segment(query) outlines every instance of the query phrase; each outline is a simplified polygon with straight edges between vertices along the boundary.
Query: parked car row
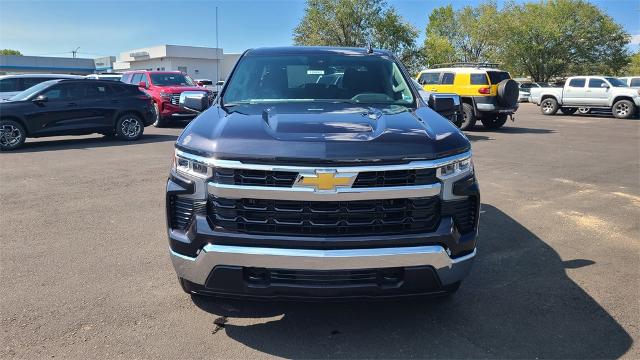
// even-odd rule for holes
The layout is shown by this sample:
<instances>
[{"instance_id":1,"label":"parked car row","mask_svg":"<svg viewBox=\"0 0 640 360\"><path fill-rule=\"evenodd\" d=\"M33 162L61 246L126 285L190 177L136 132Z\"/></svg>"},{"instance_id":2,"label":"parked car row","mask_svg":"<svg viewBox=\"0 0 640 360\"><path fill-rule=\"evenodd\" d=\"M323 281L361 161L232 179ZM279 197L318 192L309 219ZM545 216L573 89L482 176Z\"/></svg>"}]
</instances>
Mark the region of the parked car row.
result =
<instances>
[{"instance_id":1,"label":"parked car row","mask_svg":"<svg viewBox=\"0 0 640 360\"><path fill-rule=\"evenodd\" d=\"M134 140L140 138L144 127L153 124L158 127L166 126L175 119L191 119L197 115L192 112L181 110L178 104L180 94L185 91L198 91L206 96L208 103L212 103L217 92L204 87L204 80L199 84L181 72L149 71L132 71L122 74L95 74L84 76L57 74L36 74L8 75L0 77L0 150L13 150L22 145L27 137L34 137L99 133L109 136L114 135L125 140ZM224 83L218 82L213 87L217 89Z\"/></svg>"},{"instance_id":2,"label":"parked car row","mask_svg":"<svg viewBox=\"0 0 640 360\"><path fill-rule=\"evenodd\" d=\"M560 88L542 87L530 89L530 101L541 107L542 114L553 115L559 110L564 114L570 115L579 110L583 113L596 109L610 110L616 118L628 119L634 116L640 106L640 89L628 87L632 79L627 82L614 77L594 76L576 76L567 79L564 86Z\"/></svg>"},{"instance_id":3,"label":"parked car row","mask_svg":"<svg viewBox=\"0 0 640 360\"><path fill-rule=\"evenodd\" d=\"M141 91L139 87L109 80L99 80L79 78L67 78L44 81L23 91L0 103L0 151L14 150L20 147L28 137L39 137L65 135L78 135L100 133L110 137L114 136L123 140L137 140L142 136L145 126L151 125L156 118L152 98Z\"/></svg>"}]
</instances>

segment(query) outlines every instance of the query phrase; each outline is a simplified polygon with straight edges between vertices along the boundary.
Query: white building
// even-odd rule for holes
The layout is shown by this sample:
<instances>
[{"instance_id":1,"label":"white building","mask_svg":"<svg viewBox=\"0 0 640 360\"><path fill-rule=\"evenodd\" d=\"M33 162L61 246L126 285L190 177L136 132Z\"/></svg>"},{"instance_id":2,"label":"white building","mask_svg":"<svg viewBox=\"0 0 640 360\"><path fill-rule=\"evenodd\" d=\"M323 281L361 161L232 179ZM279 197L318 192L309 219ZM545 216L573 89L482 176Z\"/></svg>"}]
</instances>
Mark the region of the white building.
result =
<instances>
[{"instance_id":1,"label":"white building","mask_svg":"<svg viewBox=\"0 0 640 360\"><path fill-rule=\"evenodd\" d=\"M210 79L214 81L221 80L225 80L239 57L239 54L223 54L222 48L216 48L170 45L161 45L151 47L135 49L121 53L118 60L113 65L114 71L120 72L130 70L171 71L182 71L195 79L204 78Z\"/></svg>"}]
</instances>

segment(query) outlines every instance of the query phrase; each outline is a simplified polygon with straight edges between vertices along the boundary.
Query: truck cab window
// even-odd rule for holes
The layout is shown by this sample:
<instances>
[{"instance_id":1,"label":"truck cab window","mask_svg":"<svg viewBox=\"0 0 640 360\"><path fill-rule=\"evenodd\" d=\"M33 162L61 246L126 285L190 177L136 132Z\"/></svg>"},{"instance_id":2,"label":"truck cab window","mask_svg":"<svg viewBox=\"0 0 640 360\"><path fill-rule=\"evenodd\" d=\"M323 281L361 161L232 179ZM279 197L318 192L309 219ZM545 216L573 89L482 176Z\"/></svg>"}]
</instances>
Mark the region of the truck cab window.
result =
<instances>
[{"instance_id":1,"label":"truck cab window","mask_svg":"<svg viewBox=\"0 0 640 360\"><path fill-rule=\"evenodd\" d=\"M571 80L568 85L571 87L581 88L585 86L586 80L585 78L575 78Z\"/></svg>"}]
</instances>

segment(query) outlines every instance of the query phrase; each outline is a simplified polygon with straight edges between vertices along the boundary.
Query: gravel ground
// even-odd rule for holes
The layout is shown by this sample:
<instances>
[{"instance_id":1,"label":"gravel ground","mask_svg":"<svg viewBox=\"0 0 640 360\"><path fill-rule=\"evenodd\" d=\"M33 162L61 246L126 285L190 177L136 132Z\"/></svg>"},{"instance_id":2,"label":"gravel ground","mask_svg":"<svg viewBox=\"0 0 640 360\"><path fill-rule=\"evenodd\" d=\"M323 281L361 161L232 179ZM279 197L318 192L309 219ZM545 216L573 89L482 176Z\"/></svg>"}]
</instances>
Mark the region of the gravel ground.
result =
<instances>
[{"instance_id":1,"label":"gravel ground","mask_svg":"<svg viewBox=\"0 0 640 360\"><path fill-rule=\"evenodd\" d=\"M95 136L34 139L18 152L0 154L1 233L0 358L256 358L271 357L302 358L617 358L639 358L640 220L640 121L599 116L542 116L534 105L523 103L515 121L499 131L484 131L481 126L467 134L473 143L475 162L483 196L478 255L473 272L452 299L330 303L282 303L208 299L185 295L179 287L168 256L163 211L165 181L179 127L164 129L147 128L142 142L124 143Z\"/></svg>"}]
</instances>

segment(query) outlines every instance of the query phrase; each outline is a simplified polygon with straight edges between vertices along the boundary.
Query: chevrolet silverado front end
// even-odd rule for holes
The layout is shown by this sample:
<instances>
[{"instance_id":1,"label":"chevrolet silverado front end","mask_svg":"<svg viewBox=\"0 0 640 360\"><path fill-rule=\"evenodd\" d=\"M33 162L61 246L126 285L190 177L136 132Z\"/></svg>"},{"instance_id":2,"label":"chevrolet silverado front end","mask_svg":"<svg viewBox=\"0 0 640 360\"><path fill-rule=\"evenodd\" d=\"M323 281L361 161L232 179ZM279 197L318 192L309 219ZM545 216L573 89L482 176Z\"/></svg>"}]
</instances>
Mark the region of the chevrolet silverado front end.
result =
<instances>
[{"instance_id":1,"label":"chevrolet silverado front end","mask_svg":"<svg viewBox=\"0 0 640 360\"><path fill-rule=\"evenodd\" d=\"M453 293L469 272L475 256L480 199L468 140L455 126L426 105L399 62L388 52L349 48L291 47L248 50L240 59L215 104L189 124L176 142L174 161L167 184L166 205L170 255L183 289L189 293L235 296L305 298L381 297ZM325 75L340 79L333 83L321 81Z\"/></svg>"}]
</instances>

